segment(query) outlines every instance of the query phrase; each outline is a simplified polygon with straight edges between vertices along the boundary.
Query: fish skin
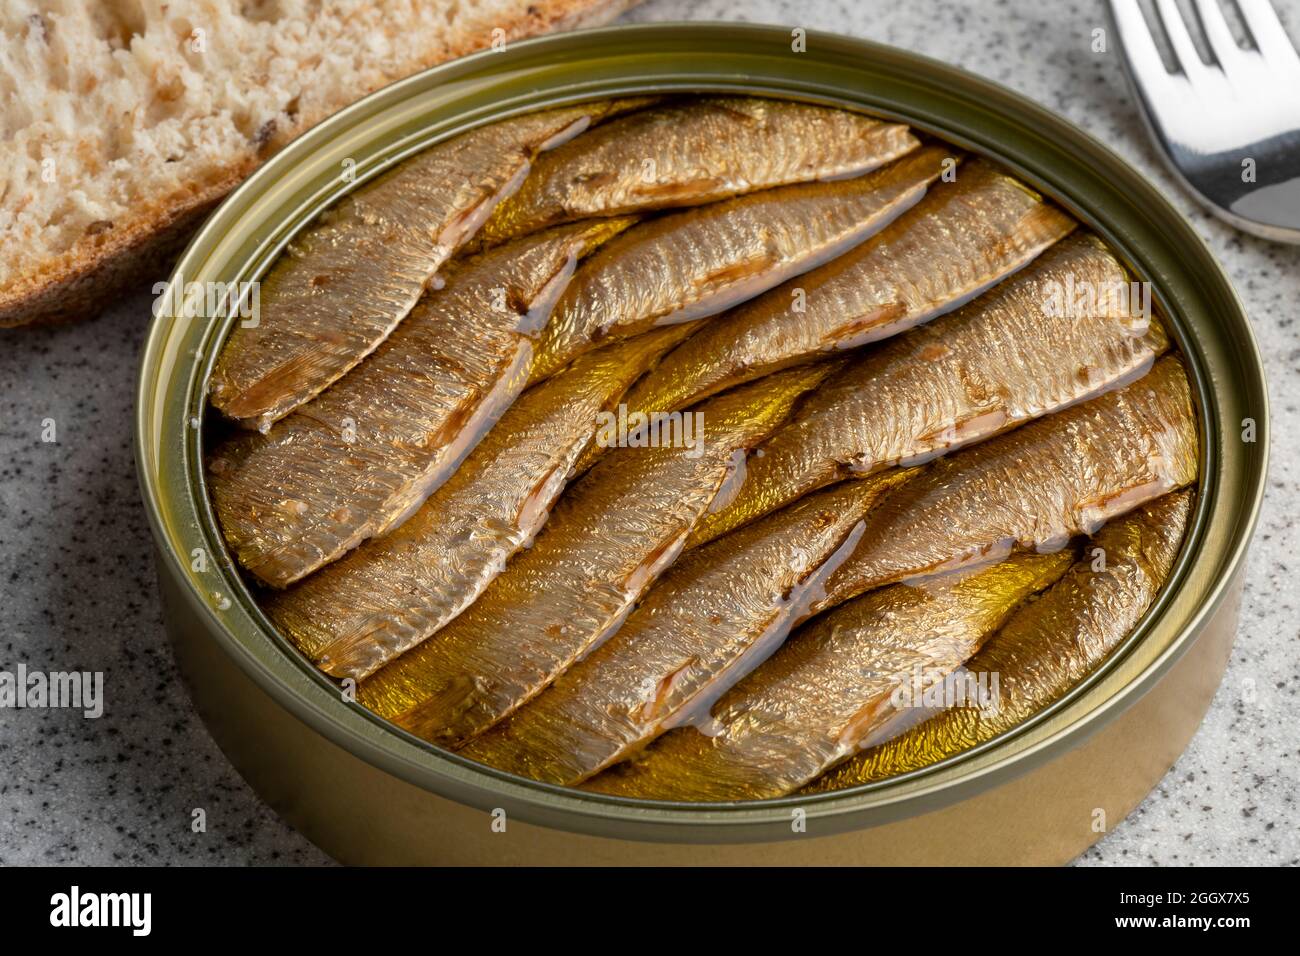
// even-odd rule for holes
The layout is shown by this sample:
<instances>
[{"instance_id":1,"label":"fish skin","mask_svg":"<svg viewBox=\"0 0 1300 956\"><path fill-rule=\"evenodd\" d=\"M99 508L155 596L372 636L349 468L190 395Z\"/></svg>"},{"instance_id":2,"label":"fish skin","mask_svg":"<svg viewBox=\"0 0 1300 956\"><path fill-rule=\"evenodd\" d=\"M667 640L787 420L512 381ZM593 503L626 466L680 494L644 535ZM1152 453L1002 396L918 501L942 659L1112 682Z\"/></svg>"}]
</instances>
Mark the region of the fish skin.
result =
<instances>
[{"instance_id":1,"label":"fish skin","mask_svg":"<svg viewBox=\"0 0 1300 956\"><path fill-rule=\"evenodd\" d=\"M705 97L666 104L614 120L539 158L524 185L497 208L482 230L484 242L497 243L559 222L713 202L760 189L822 179L844 178L864 173L901 156L920 145L905 125L885 122L844 110L799 103L744 97ZM646 183L646 169L654 169L654 181Z\"/></svg>"},{"instance_id":2,"label":"fish skin","mask_svg":"<svg viewBox=\"0 0 1300 956\"><path fill-rule=\"evenodd\" d=\"M791 280L713 320L666 357L657 369L629 394L629 406L668 411L685 407L721 390L833 350L854 347L888 337L958 307L1024 265L1075 227L1073 220L988 163L978 159L961 164L954 182L941 182L930 189L924 199L856 249L804 275ZM802 290L804 312L792 310Z\"/></svg>"},{"instance_id":3,"label":"fish skin","mask_svg":"<svg viewBox=\"0 0 1300 956\"><path fill-rule=\"evenodd\" d=\"M922 198L929 184L940 176L948 150L927 146L884 168L856 179L785 186L663 216L632 227L586 262L564 294L540 340L529 378L534 383L556 372L583 351L605 340L636 334L650 327L715 314L830 260L861 243Z\"/></svg>"},{"instance_id":4,"label":"fish skin","mask_svg":"<svg viewBox=\"0 0 1300 956\"><path fill-rule=\"evenodd\" d=\"M1163 497L1105 525L1087 547L1083 558L1037 600L1017 612L966 665L971 672L999 674L998 709L989 713L973 707L953 707L894 738L858 754L806 787L804 792L821 793L857 785L921 768L987 741L1020 724L1057 699L1093 671L1139 622L1164 584L1179 550L1190 511L1192 491L1186 490ZM1106 557L1105 571L1093 571L1092 549L1102 547Z\"/></svg>"},{"instance_id":5,"label":"fish skin","mask_svg":"<svg viewBox=\"0 0 1300 956\"><path fill-rule=\"evenodd\" d=\"M501 769L549 783L573 786L632 753L727 689L770 654L804 613L821 580L852 548L867 510L910 475L900 471L841 483L679 560L654 586L616 634L567 671L537 697L460 750L464 756Z\"/></svg>"},{"instance_id":6,"label":"fish skin","mask_svg":"<svg viewBox=\"0 0 1300 956\"><path fill-rule=\"evenodd\" d=\"M672 563L692 525L711 503L741 456L786 418L798 395L819 383L828 370L812 366L729 393L704 406L704 451L697 456L686 448L624 448L602 461L562 496L531 548L517 556L478 599L438 634L360 683L357 700L368 708L418 736L444 746L459 747L541 692L552 680L612 633L651 583Z\"/></svg>"},{"instance_id":7,"label":"fish skin","mask_svg":"<svg viewBox=\"0 0 1300 956\"><path fill-rule=\"evenodd\" d=\"M227 417L262 431L330 386L376 348L411 311L442 265L477 229L500 200L520 186L536 153L577 135L594 122L653 101L645 98L607 101L526 115L482 127L435 145L346 196L292 241L260 283L258 325L248 328L237 322L219 357L209 385L211 403Z\"/></svg>"},{"instance_id":8,"label":"fish skin","mask_svg":"<svg viewBox=\"0 0 1300 956\"><path fill-rule=\"evenodd\" d=\"M899 712L890 696L912 684L917 667L937 681L965 662L1026 598L1057 580L1073 562L1072 551L1052 554L1026 554L921 585L900 584L866 594L803 626L765 663L718 700L704 729L684 728L668 732L638 757L588 781L586 789L609 794L655 799L727 801L759 799L788 795L855 751Z\"/></svg>"},{"instance_id":9,"label":"fish skin","mask_svg":"<svg viewBox=\"0 0 1300 956\"><path fill-rule=\"evenodd\" d=\"M456 471L410 518L389 534L363 543L354 551L284 591L269 594L262 607L281 630L320 668L335 677L363 678L432 635L477 598L515 552L536 535L568 479L575 459L594 434L596 415L616 401L631 383L691 329L685 325L658 330L584 355L565 372L520 396Z\"/></svg>"},{"instance_id":10,"label":"fish skin","mask_svg":"<svg viewBox=\"0 0 1300 956\"><path fill-rule=\"evenodd\" d=\"M1180 358L1171 354L1159 359L1148 374L1133 383L942 459L872 512L861 547L832 577L828 587L830 604L898 580L990 559L1014 548L1045 548L1081 533L1091 533L1108 520L1197 480L1199 438L1187 378Z\"/></svg>"},{"instance_id":11,"label":"fish skin","mask_svg":"<svg viewBox=\"0 0 1300 956\"><path fill-rule=\"evenodd\" d=\"M210 480L216 512L228 542L240 563L266 584L281 588L334 560L363 541L397 525L446 479L473 445L523 389L534 334L573 270L575 261L631 221L624 219L564 226L530 236L457 264L443 288L428 295L385 343L359 367L268 432L243 434L218 447L210 458Z\"/></svg>"},{"instance_id":12,"label":"fish skin","mask_svg":"<svg viewBox=\"0 0 1300 956\"><path fill-rule=\"evenodd\" d=\"M1071 316L1045 317L1043 304L1069 281L1086 288L1127 288L1128 272L1094 235L1078 233L1053 246L1022 271L955 312L904 333L858 359L803 400L791 422L772 435L749 461L744 485L730 506L705 516L688 541L688 549L770 512L806 493L853 474L922 461L984 439L1117 386L1146 371L1170 343L1157 318L1146 319L1117 297L1100 297Z\"/></svg>"}]
</instances>

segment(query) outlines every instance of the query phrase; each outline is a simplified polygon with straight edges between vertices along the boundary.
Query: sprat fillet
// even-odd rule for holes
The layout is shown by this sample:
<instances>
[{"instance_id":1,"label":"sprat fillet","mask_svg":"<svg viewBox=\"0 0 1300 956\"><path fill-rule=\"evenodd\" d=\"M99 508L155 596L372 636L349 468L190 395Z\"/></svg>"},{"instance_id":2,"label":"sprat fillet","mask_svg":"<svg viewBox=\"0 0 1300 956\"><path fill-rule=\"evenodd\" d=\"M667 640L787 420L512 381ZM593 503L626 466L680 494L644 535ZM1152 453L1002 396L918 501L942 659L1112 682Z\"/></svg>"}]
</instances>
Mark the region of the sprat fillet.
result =
<instances>
[{"instance_id":1,"label":"sprat fillet","mask_svg":"<svg viewBox=\"0 0 1300 956\"><path fill-rule=\"evenodd\" d=\"M707 705L774 651L804 614L824 579L855 545L866 512L909 475L900 471L840 484L680 559L650 592L617 633L512 716L469 743L461 752L483 763L551 783L574 785L646 745L656 736Z\"/></svg>"},{"instance_id":2,"label":"sprat fillet","mask_svg":"<svg viewBox=\"0 0 1300 956\"><path fill-rule=\"evenodd\" d=\"M831 604L890 582L995 558L1016 548L1047 548L1060 545L1074 535L1092 533L1109 520L1196 480L1198 467L1198 439L1189 386L1181 359L1172 355L1159 359L1149 373L1131 384L938 461L873 512L861 546L828 583Z\"/></svg>"},{"instance_id":3,"label":"sprat fillet","mask_svg":"<svg viewBox=\"0 0 1300 956\"><path fill-rule=\"evenodd\" d=\"M881 170L853 180L786 186L664 216L634 226L584 263L556 306L554 316L541 337L529 377L533 382L551 375L583 351L610 339L636 334L652 326L691 320L718 313L840 255L864 240L921 199L930 183L941 174L947 150L928 146Z\"/></svg>"},{"instance_id":4,"label":"sprat fillet","mask_svg":"<svg viewBox=\"0 0 1300 956\"><path fill-rule=\"evenodd\" d=\"M703 451L679 447L618 448L562 497L531 548L517 556L473 604L438 634L359 684L358 701L420 737L458 748L543 690L556 677L615 630L645 590L674 561L689 530L714 499L743 455L788 416L796 397L822 380L829 368L799 369L718 398L705 409Z\"/></svg>"},{"instance_id":5,"label":"sprat fillet","mask_svg":"<svg viewBox=\"0 0 1300 956\"><path fill-rule=\"evenodd\" d=\"M855 756L807 787L808 792L824 792L865 783L921 768L989 740L1027 720L1090 674L1139 622L1165 582L1181 544L1191 507L1191 490L1165 496L1103 527L1088 545L1084 558L1038 600L1020 611L965 665L972 674L998 674L998 692L994 707L955 706L892 739ZM1105 556L1104 567L1097 567L1097 548Z\"/></svg>"},{"instance_id":6,"label":"sprat fillet","mask_svg":"<svg viewBox=\"0 0 1300 956\"><path fill-rule=\"evenodd\" d=\"M567 482L576 457L595 432L597 414L618 400L625 389L690 328L684 325L656 331L582 356L569 370L520 397L457 470L411 517L386 536L364 543L354 551L287 590L269 595L263 606L275 622L321 668L334 676L360 679L432 635L476 599L516 552L535 536Z\"/></svg>"},{"instance_id":7,"label":"sprat fillet","mask_svg":"<svg viewBox=\"0 0 1300 956\"><path fill-rule=\"evenodd\" d=\"M647 410L681 409L721 390L836 349L852 348L896 334L961 305L1020 268L1075 227L1072 219L984 160L955 165L956 181L937 183L919 203L854 250L809 273L789 281L715 319L671 353L631 394L628 403Z\"/></svg>"},{"instance_id":8,"label":"sprat fillet","mask_svg":"<svg viewBox=\"0 0 1300 956\"><path fill-rule=\"evenodd\" d=\"M219 358L210 383L210 401L226 416L261 431L331 385L379 345L406 316L433 281L438 270L483 223L499 201L521 185L537 152L565 141L601 119L652 102L645 98L607 101L527 115L476 129L430 148L345 197L293 241L260 284L257 325L236 324Z\"/></svg>"},{"instance_id":9,"label":"sprat fillet","mask_svg":"<svg viewBox=\"0 0 1300 956\"><path fill-rule=\"evenodd\" d=\"M540 157L521 189L499 205L482 230L484 241L494 243L561 222L593 217L639 213L660 208L706 204L757 190L801 182L843 178L867 172L914 149L918 144L905 125L884 122L859 114L807 104L746 97L704 97L664 105L614 120Z\"/></svg>"},{"instance_id":10,"label":"sprat fillet","mask_svg":"<svg viewBox=\"0 0 1300 956\"><path fill-rule=\"evenodd\" d=\"M450 474L524 387L533 339L581 257L629 223L624 219L563 226L497 248L459 264L443 288L427 296L376 353L325 392L265 433L241 435L216 449L209 464L214 501L221 526L240 563L267 584L282 588L392 527L413 512Z\"/></svg>"},{"instance_id":11,"label":"sprat fillet","mask_svg":"<svg viewBox=\"0 0 1300 956\"><path fill-rule=\"evenodd\" d=\"M704 518L687 547L711 539L832 481L901 464L915 464L974 443L1123 384L1146 372L1168 345L1168 336L1149 310L1133 307L1127 271L1094 235L1075 234L1048 250L1032 264L956 312L914 329L859 358L803 401L792 421L767 440L750 463L743 488L731 505ZM1067 303L1065 289L1092 292Z\"/></svg>"},{"instance_id":12,"label":"sprat fillet","mask_svg":"<svg viewBox=\"0 0 1300 956\"><path fill-rule=\"evenodd\" d=\"M897 713L900 692L911 686L918 671L928 681L941 681L970 657L1024 599L1054 582L1070 565L1073 555L1065 551L1047 555L1025 554L923 586L901 584L867 594L807 624L770 659L720 699L706 723L669 732L636 759L588 782L589 790L647 798L727 801L781 796L790 793L852 753Z\"/></svg>"}]
</instances>

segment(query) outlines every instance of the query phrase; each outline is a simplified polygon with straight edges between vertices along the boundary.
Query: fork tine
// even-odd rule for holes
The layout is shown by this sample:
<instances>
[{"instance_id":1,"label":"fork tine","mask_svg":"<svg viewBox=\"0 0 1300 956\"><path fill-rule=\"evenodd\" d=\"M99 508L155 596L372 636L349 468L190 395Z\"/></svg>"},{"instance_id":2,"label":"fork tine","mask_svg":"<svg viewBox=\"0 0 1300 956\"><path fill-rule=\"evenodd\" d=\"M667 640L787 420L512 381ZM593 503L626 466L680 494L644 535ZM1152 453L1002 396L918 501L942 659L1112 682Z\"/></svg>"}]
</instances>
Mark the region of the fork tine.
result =
<instances>
[{"instance_id":1,"label":"fork tine","mask_svg":"<svg viewBox=\"0 0 1300 956\"><path fill-rule=\"evenodd\" d=\"M1264 59L1278 66L1300 69L1300 60L1273 8L1267 0L1236 0L1256 47Z\"/></svg>"},{"instance_id":2,"label":"fork tine","mask_svg":"<svg viewBox=\"0 0 1300 956\"><path fill-rule=\"evenodd\" d=\"M1109 0L1109 7L1134 80L1149 102L1171 85L1171 77L1158 52L1146 21L1136 0Z\"/></svg>"},{"instance_id":3,"label":"fork tine","mask_svg":"<svg viewBox=\"0 0 1300 956\"><path fill-rule=\"evenodd\" d=\"M1242 51L1233 37L1217 0L1196 0L1196 7L1203 28L1215 58L1226 74L1242 60Z\"/></svg>"},{"instance_id":4,"label":"fork tine","mask_svg":"<svg viewBox=\"0 0 1300 956\"><path fill-rule=\"evenodd\" d=\"M1162 23L1179 65L1189 81L1195 85L1197 81L1203 79L1206 72L1206 67L1194 45L1175 0L1157 0L1157 6Z\"/></svg>"}]
</instances>

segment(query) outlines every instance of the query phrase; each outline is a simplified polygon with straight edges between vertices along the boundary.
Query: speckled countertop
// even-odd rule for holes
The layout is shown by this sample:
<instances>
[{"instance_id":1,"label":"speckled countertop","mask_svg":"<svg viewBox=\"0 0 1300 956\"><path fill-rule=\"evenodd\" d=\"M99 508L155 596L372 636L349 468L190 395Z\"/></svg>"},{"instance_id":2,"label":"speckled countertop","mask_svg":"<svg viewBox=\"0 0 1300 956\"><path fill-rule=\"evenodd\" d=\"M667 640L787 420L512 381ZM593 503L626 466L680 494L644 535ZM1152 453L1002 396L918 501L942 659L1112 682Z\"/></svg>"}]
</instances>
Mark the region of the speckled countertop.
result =
<instances>
[{"instance_id":1,"label":"speckled countertop","mask_svg":"<svg viewBox=\"0 0 1300 956\"><path fill-rule=\"evenodd\" d=\"M90 323L49 329L0 332L0 669L86 670L106 673L106 713L96 721L67 710L0 710L0 863L324 863L328 859L268 810L230 767L194 714L161 629L147 529L133 472L129 424L137 356L149 314L149 296L126 297ZM1268 366L1275 436L1267 504L1250 560L1240 632L1225 681L1190 748L1140 808L1081 859L1085 864L1275 864L1300 862L1296 801L1300 788L1300 662L1295 568L1300 550L1300 449L1292 438L1300 429L1300 251L1240 235L1206 215L1175 189L1144 136L1115 56L1090 52L1091 31L1102 24L1101 3L1022 0L884 2L880 0L650 0L628 20L740 19L851 33L924 53L995 79L1033 97L1105 141L1158 183L1189 216L1228 270L1247 305ZM1300 0L1274 0L1293 34L1300 39ZM207 832L191 832L193 809L206 810ZM41 441L47 418L54 420L57 442Z\"/></svg>"}]
</instances>

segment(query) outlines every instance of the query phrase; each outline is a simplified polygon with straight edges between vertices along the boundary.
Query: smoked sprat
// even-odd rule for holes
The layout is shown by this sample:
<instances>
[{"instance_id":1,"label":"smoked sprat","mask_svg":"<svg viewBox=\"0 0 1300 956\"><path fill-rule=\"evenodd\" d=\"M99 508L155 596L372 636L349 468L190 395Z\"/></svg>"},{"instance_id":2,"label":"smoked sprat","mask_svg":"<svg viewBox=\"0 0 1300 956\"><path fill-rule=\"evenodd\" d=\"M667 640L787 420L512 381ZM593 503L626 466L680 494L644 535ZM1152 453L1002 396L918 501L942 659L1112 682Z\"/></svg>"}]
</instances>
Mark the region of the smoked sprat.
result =
<instances>
[{"instance_id":1,"label":"smoked sprat","mask_svg":"<svg viewBox=\"0 0 1300 956\"><path fill-rule=\"evenodd\" d=\"M741 801L841 789L922 769L1017 728L1093 674L1139 625L1170 577L1195 502L1201 455L1191 370L1149 290L1096 234L1000 166L891 121L825 106L741 96L667 96L612 100L507 118L434 146L346 196L295 238L264 280L261 324L232 332L209 381L209 399L227 421L206 435L208 485L227 546L285 640L374 714L432 744L533 781L650 800ZM954 684L994 670L1001 676L999 709L948 702Z\"/></svg>"}]
</instances>

